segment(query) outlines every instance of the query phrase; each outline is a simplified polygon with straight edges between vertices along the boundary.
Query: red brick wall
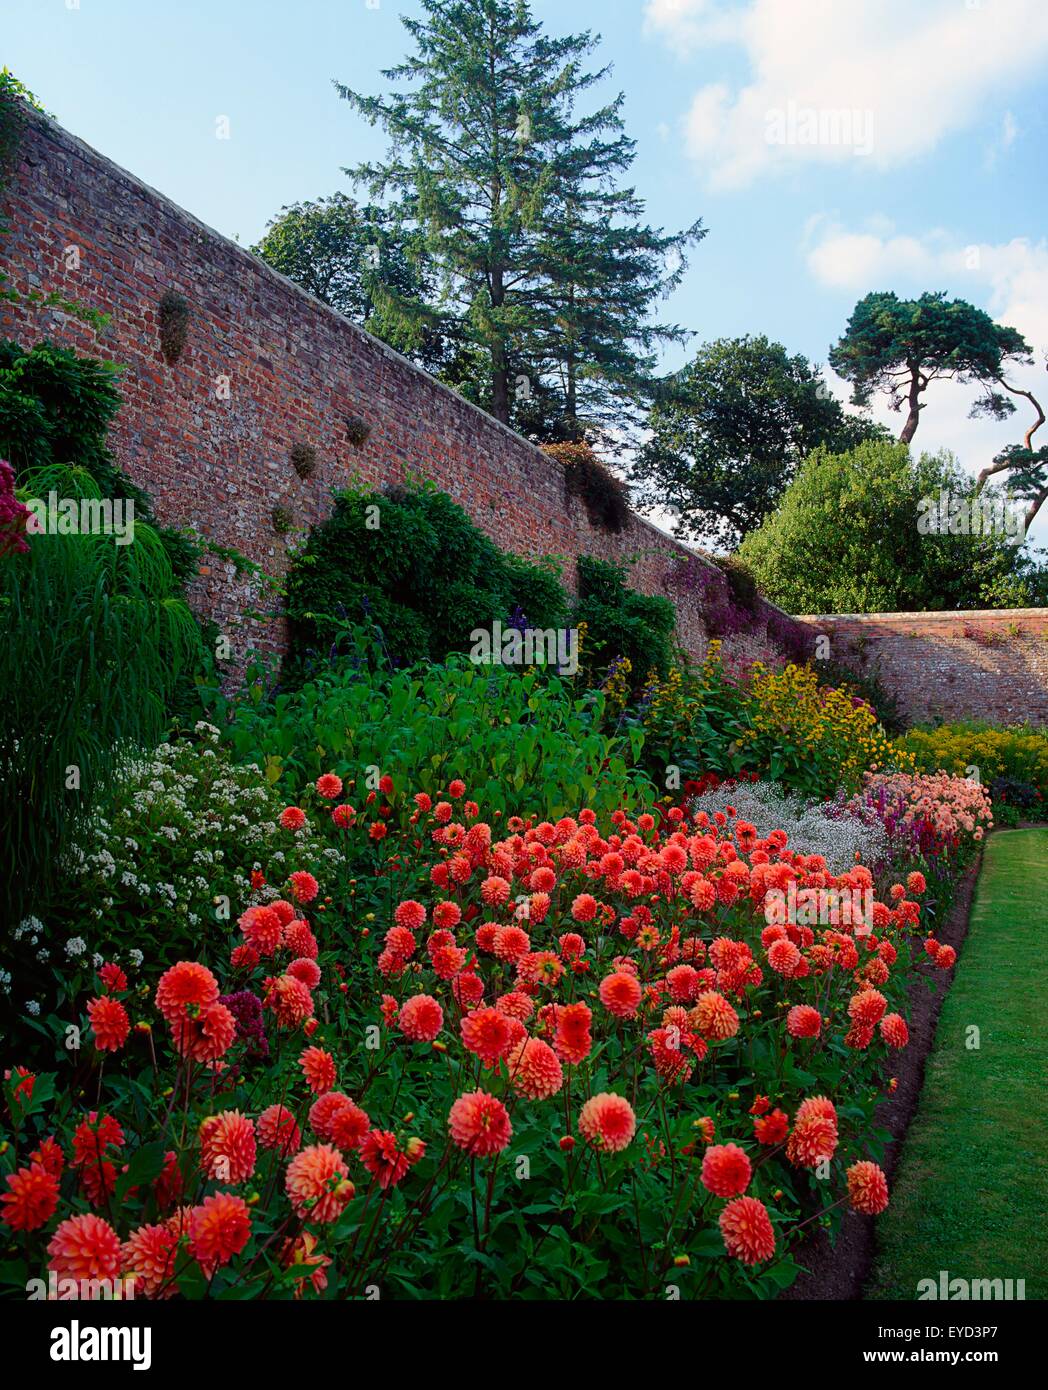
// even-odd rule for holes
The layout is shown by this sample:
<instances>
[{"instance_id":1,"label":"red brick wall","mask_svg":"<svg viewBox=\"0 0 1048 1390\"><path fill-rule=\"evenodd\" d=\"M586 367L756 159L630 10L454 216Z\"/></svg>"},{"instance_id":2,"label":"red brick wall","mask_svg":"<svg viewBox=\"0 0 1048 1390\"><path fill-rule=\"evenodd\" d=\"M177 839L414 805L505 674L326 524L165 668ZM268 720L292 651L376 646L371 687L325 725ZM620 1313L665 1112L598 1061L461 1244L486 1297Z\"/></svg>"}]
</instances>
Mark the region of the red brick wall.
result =
<instances>
[{"instance_id":1,"label":"red brick wall","mask_svg":"<svg viewBox=\"0 0 1048 1390\"><path fill-rule=\"evenodd\" d=\"M112 316L107 328L98 332L63 314L22 303L3 307L0 327L26 344L47 336L126 365L113 446L128 475L151 492L163 522L191 527L280 575L287 566L287 541L272 529L274 507L290 507L299 526L311 525L327 513L331 489L357 480L375 487L413 475L429 477L454 497L501 547L523 554L564 556L566 582L574 582L574 559L581 553L634 561L630 581L644 592L663 593L667 569L688 552L637 516L619 536L592 528L580 501L566 499L562 467L290 282L56 125L32 117L8 186L5 211L11 233L0 238L0 265L18 291L57 292ZM280 622L241 619L252 598L250 580L236 577L232 564L211 560L195 583L194 602L228 634L238 658L250 647L281 648ZM186 296L192 313L185 351L169 366L158 348L158 305L168 289ZM287 457L296 441L314 445L320 464L309 480L299 479ZM681 604L681 642L697 654L706 642L700 617ZM367 420L372 430L363 448L349 442L345 421L350 416ZM230 399L218 399L216 382L228 377Z\"/></svg>"},{"instance_id":2,"label":"red brick wall","mask_svg":"<svg viewBox=\"0 0 1048 1390\"><path fill-rule=\"evenodd\" d=\"M1048 609L1029 609L976 612L884 613L865 615L806 616L802 619L817 634L828 636L830 658L856 663L877 674L914 722L970 718L1009 723L1026 720L1036 724L1048 724Z\"/></svg>"}]
</instances>

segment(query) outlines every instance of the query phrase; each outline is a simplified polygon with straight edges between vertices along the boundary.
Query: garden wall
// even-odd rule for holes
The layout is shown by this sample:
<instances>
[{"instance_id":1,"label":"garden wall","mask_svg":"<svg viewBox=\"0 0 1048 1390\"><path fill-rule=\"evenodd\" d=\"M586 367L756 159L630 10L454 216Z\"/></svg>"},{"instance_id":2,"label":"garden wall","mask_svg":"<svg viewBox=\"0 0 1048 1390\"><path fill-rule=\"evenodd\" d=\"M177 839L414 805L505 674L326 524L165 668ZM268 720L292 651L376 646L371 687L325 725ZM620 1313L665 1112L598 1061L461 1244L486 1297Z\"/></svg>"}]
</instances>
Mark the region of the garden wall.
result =
<instances>
[{"instance_id":1,"label":"garden wall","mask_svg":"<svg viewBox=\"0 0 1048 1390\"><path fill-rule=\"evenodd\" d=\"M1009 610L804 616L801 620L830 640L830 656L876 673L913 721L974 718L1005 724L1023 720L1048 725L1048 609Z\"/></svg>"},{"instance_id":2,"label":"garden wall","mask_svg":"<svg viewBox=\"0 0 1048 1390\"><path fill-rule=\"evenodd\" d=\"M112 315L107 327L98 331L65 314L25 303L4 306L0 321L5 334L27 344L46 336L123 364L123 405L116 422L113 447L129 476L152 493L161 521L190 528L282 575L286 569L288 537L273 530L274 509L289 509L296 527L309 526L328 512L331 490L357 481L375 488L413 475L428 477L455 498L501 547L526 555L551 554L565 558L565 581L574 582L574 559L583 552L615 560L634 559L630 582L646 593L664 593L667 570L693 553L635 515L621 534L611 535L590 525L581 501L566 498L563 467L304 291L49 120L30 116L4 198L10 234L0 237L0 266L18 291L54 292ZM238 658L250 647L281 650L283 623L244 612L255 608L249 577L238 576L231 561L211 557L194 584L193 603L228 635ZM191 312L184 349L173 364L160 352L159 305L168 290L184 296ZM680 603L680 641L696 655L706 646L704 628L693 604ZM288 457L297 442L314 446L320 462L311 478L299 478ZM371 426L365 443L353 443L349 420Z\"/></svg>"}]
</instances>

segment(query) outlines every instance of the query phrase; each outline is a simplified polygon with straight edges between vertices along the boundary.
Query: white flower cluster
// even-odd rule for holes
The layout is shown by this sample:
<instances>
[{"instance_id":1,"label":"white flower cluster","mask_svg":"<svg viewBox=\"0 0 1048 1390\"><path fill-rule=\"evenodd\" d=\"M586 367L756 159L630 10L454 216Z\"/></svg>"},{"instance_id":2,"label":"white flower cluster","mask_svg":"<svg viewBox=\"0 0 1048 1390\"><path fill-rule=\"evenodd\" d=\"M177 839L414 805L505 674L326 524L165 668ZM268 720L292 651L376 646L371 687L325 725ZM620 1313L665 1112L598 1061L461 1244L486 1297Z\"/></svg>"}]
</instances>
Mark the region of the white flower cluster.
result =
<instances>
[{"instance_id":1,"label":"white flower cluster","mask_svg":"<svg viewBox=\"0 0 1048 1390\"><path fill-rule=\"evenodd\" d=\"M739 819L752 823L762 838L779 828L787 835L787 847L799 853L823 856L831 873L838 874L855 865L857 854L868 867L887 857L889 848L886 834L880 822L871 824L851 814L843 814L836 805L832 817L825 803L804 801L771 782L754 782L705 792L689 802L693 815L704 810L710 817L730 805L736 810Z\"/></svg>"},{"instance_id":2,"label":"white flower cluster","mask_svg":"<svg viewBox=\"0 0 1048 1390\"><path fill-rule=\"evenodd\" d=\"M129 756L103 815L97 813L68 862L84 885L89 915L96 921L141 908L148 909L148 922L174 920L194 928L212 922L215 892L234 896L256 860L265 863L274 878L286 867L306 867L323 857L340 865L344 857L339 849L327 850L309 823L295 836L299 850L292 864L276 846L287 839L277 820L284 803L256 765L235 765L219 744L219 730L201 720L195 731L205 745L183 741L158 746L148 757Z\"/></svg>"}]
</instances>

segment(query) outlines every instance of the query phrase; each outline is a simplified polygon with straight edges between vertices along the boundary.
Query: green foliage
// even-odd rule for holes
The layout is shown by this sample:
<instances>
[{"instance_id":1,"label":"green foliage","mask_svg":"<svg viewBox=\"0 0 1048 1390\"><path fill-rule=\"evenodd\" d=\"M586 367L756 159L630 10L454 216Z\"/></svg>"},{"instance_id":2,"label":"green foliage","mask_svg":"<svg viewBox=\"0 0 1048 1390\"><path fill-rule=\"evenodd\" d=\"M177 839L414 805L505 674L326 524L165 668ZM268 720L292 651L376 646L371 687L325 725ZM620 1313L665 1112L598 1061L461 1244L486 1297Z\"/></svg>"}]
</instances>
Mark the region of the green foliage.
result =
<instances>
[{"instance_id":1,"label":"green foliage","mask_svg":"<svg viewBox=\"0 0 1048 1390\"><path fill-rule=\"evenodd\" d=\"M317 675L298 690L266 698L260 685L249 687L246 696L222 709L223 734L239 761L259 763L268 778L294 795L302 784L329 770L362 783L371 767L391 776L396 787L435 793L457 776L466 782L471 795L491 808L552 819L587 806L607 810L636 801L649 787L644 776L630 770L643 740L638 732L631 740L607 729L604 697L595 691L579 696L567 681L532 670L522 675L502 666L482 667L452 656L446 664L384 674L347 663Z\"/></svg>"},{"instance_id":2,"label":"green foliage","mask_svg":"<svg viewBox=\"0 0 1048 1390\"><path fill-rule=\"evenodd\" d=\"M52 465L71 466L86 472L95 483L101 498L133 500L136 520L146 523L159 535L176 581L183 584L196 574L198 554L197 545L183 533L157 525L149 496L119 469L108 446L107 432L121 404L118 366L78 354L74 351L45 340L25 349L12 340L0 340L0 456L9 459L20 479L31 470L40 471Z\"/></svg>"},{"instance_id":3,"label":"green foliage","mask_svg":"<svg viewBox=\"0 0 1048 1390\"><path fill-rule=\"evenodd\" d=\"M378 205L360 206L342 193L285 208L268 225L265 235L252 250L265 262L322 301L429 370L438 373L452 362L462 336L453 319L434 307L440 294L421 248L419 235L406 230L397 217Z\"/></svg>"},{"instance_id":4,"label":"green foliage","mask_svg":"<svg viewBox=\"0 0 1048 1390\"><path fill-rule=\"evenodd\" d=\"M789 356L783 346L762 336L718 340L702 345L691 364L662 383L648 419L651 437L639 453L633 472L645 503L676 509L680 533L734 546L772 511L803 458L821 444L836 450L848 449L865 438L887 436L883 430L858 417L847 415L826 387L818 370L801 355Z\"/></svg>"},{"instance_id":5,"label":"green foliage","mask_svg":"<svg viewBox=\"0 0 1048 1390\"><path fill-rule=\"evenodd\" d=\"M108 534L32 535L27 553L0 556L0 676L5 692L0 728L0 842L3 846L3 901L16 918L25 903L45 901L72 830L108 782L122 752L158 741L179 678L200 656L199 629L179 594L167 552L155 530L136 519L133 542L121 546ZM61 470L55 465L25 474L23 501L56 487L64 498L100 498L101 490L87 469Z\"/></svg>"},{"instance_id":6,"label":"green foliage","mask_svg":"<svg viewBox=\"0 0 1048 1390\"><path fill-rule=\"evenodd\" d=\"M974 485L948 454L911 456L905 445L868 442L842 455L820 448L806 460L775 513L745 539L739 552L767 597L791 613L821 613L979 609L1008 600L1008 606L1022 606L1036 600L1043 579L1031 557L1002 534L959 535L924 533L919 529L927 498L938 498L943 489L957 499L974 497Z\"/></svg>"},{"instance_id":7,"label":"green foliage","mask_svg":"<svg viewBox=\"0 0 1048 1390\"><path fill-rule=\"evenodd\" d=\"M579 596L575 612L575 622L586 625L583 653L587 672L594 675L614 661L624 659L630 663L633 688L639 688L651 672L665 673L672 657L675 614L673 604L667 598L640 594L626 587L626 567L583 555L578 561Z\"/></svg>"},{"instance_id":8,"label":"green foliage","mask_svg":"<svg viewBox=\"0 0 1048 1390\"><path fill-rule=\"evenodd\" d=\"M288 681L299 681L353 625L371 622L379 629L387 659L400 667L425 658L440 660L450 652L469 650L472 630L510 619L515 607L522 609L530 627L562 626L567 608L564 593L551 566L504 555L452 499L429 484L377 493L345 492L338 495L332 515L313 531L289 573L286 607L291 624L292 648L285 672Z\"/></svg>"},{"instance_id":9,"label":"green foliage","mask_svg":"<svg viewBox=\"0 0 1048 1390\"><path fill-rule=\"evenodd\" d=\"M907 418L899 439L908 444L916 430L924 404L921 399L931 381L943 377L990 386L999 382L1009 362L1030 362L1030 347L1016 330L995 324L989 315L961 299L947 300L943 292L925 293L915 300L901 300L892 292L869 293L855 307L842 337L829 354L829 363L840 376L853 384L853 404L867 406L877 392L887 393L893 411L907 407ZM1015 405L994 393L997 414L1010 413Z\"/></svg>"}]
</instances>

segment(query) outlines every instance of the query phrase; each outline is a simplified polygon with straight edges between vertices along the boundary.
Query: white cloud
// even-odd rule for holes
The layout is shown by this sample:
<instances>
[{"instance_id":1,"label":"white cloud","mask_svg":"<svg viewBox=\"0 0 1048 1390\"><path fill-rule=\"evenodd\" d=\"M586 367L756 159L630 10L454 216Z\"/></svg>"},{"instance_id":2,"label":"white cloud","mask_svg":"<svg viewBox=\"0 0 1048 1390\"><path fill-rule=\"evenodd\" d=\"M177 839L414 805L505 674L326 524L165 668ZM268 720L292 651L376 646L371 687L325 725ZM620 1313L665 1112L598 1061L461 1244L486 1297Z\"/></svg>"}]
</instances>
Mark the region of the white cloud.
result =
<instances>
[{"instance_id":1,"label":"white cloud","mask_svg":"<svg viewBox=\"0 0 1048 1390\"><path fill-rule=\"evenodd\" d=\"M663 37L684 57L726 42L742 48L750 74L745 84L730 84L720 78L697 89L685 125L687 149L716 188L742 187L762 174L809 161L838 163L851 158L884 171L932 151L943 138L985 119L987 103L1009 94L1048 61L1048 5L1042 0L987 0L971 6L957 0L813 0L748 0L731 8L728 0L647 0L645 30ZM1015 122L1006 118L997 143L1003 149L1015 139Z\"/></svg>"}]
</instances>

